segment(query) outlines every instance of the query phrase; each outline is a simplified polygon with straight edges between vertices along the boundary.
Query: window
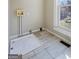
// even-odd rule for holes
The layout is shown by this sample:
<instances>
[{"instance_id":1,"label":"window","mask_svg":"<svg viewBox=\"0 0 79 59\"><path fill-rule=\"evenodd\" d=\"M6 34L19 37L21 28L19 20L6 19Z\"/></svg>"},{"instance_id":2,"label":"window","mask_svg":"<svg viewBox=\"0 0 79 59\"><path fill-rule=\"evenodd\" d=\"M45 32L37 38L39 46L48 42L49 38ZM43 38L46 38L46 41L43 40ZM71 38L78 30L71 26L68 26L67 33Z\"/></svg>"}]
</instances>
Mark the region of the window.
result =
<instances>
[{"instance_id":1,"label":"window","mask_svg":"<svg viewBox=\"0 0 79 59\"><path fill-rule=\"evenodd\" d=\"M59 21L59 26L67 29L71 29L71 0L58 0L57 6L58 4L58 10L59 12L58 11Z\"/></svg>"}]
</instances>

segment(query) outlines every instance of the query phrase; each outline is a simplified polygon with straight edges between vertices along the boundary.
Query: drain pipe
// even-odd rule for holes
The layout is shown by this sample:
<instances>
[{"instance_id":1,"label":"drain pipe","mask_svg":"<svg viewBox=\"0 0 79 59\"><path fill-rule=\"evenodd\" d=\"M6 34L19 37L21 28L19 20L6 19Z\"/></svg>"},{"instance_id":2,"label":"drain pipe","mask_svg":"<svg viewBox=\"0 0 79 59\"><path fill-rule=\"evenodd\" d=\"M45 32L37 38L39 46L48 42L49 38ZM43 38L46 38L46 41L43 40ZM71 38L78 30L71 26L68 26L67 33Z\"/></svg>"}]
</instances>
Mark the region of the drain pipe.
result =
<instances>
[{"instance_id":1,"label":"drain pipe","mask_svg":"<svg viewBox=\"0 0 79 59\"><path fill-rule=\"evenodd\" d=\"M22 16L19 16L19 36L23 35L22 34Z\"/></svg>"}]
</instances>

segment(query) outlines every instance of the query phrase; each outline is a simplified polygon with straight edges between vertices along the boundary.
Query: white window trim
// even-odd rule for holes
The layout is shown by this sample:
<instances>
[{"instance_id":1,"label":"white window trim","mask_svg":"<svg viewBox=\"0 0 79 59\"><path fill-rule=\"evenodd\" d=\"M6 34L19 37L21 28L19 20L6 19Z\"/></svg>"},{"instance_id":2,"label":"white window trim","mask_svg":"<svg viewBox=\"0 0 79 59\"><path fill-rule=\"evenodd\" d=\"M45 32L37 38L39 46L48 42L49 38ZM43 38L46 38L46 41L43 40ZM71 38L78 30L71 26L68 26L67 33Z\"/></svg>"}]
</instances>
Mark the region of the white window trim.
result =
<instances>
[{"instance_id":1,"label":"white window trim","mask_svg":"<svg viewBox=\"0 0 79 59\"><path fill-rule=\"evenodd\" d=\"M66 28L59 25L60 23L60 18L58 8L58 4L57 6L58 1L56 0L54 0L54 4L55 2L54 7L54 30L55 30L63 34L65 34L65 35L70 37L71 35L71 29Z\"/></svg>"},{"instance_id":2,"label":"white window trim","mask_svg":"<svg viewBox=\"0 0 79 59\"><path fill-rule=\"evenodd\" d=\"M59 13L57 13L59 17L58 19L59 25L58 24L59 27L64 29L68 31L70 31L72 30L64 26L61 26L60 21L60 9L59 11L60 7L60 6L57 5L58 10L57 8L58 12ZM70 5L65 5L68 6L72 6Z\"/></svg>"}]
</instances>

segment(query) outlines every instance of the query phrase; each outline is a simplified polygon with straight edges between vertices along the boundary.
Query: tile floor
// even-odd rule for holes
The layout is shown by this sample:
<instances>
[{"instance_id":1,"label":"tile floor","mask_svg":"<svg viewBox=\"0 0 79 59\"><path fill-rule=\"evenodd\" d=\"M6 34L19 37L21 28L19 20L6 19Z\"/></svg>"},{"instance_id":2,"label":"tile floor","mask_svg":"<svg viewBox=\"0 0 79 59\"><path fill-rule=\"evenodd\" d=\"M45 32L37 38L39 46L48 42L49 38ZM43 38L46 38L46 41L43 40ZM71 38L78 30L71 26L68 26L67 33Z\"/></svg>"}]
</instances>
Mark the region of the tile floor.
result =
<instances>
[{"instance_id":1,"label":"tile floor","mask_svg":"<svg viewBox=\"0 0 79 59\"><path fill-rule=\"evenodd\" d=\"M39 40L42 45L42 46L34 50L35 51L30 52L31 56L30 56L27 58L25 59L71 59L71 48L68 48L59 42L60 40L60 39L53 35L52 35L49 33L45 31L41 31L43 32L39 32L33 33L33 34L40 39L37 40Z\"/></svg>"}]
</instances>

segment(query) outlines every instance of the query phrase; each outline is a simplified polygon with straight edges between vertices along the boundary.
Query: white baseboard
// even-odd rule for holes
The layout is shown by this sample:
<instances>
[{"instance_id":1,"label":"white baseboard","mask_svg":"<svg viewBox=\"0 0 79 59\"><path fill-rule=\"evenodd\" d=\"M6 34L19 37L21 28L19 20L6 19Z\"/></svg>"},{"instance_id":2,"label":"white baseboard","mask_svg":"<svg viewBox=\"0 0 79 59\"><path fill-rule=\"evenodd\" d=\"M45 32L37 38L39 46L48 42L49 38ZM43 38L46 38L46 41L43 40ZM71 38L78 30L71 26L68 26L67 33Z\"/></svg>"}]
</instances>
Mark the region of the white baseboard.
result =
<instances>
[{"instance_id":1,"label":"white baseboard","mask_svg":"<svg viewBox=\"0 0 79 59\"><path fill-rule=\"evenodd\" d=\"M41 28L46 31L48 30L45 28Z\"/></svg>"},{"instance_id":2,"label":"white baseboard","mask_svg":"<svg viewBox=\"0 0 79 59\"><path fill-rule=\"evenodd\" d=\"M17 35L12 35L14 36L10 36L9 39L13 39L19 36Z\"/></svg>"},{"instance_id":3,"label":"white baseboard","mask_svg":"<svg viewBox=\"0 0 79 59\"><path fill-rule=\"evenodd\" d=\"M69 44L71 44L71 42L69 42L64 38L57 34L53 32L48 29L45 28L45 30L53 35L57 36L59 38Z\"/></svg>"},{"instance_id":4,"label":"white baseboard","mask_svg":"<svg viewBox=\"0 0 79 59\"><path fill-rule=\"evenodd\" d=\"M13 39L19 37L19 34L11 36L10 35L9 39ZM32 32L37 32L41 30L39 29L35 29L37 30L33 30ZM28 32L24 32L26 33L22 33L22 35L26 35L30 33ZM43 28L41 29L45 30L47 29Z\"/></svg>"},{"instance_id":5,"label":"white baseboard","mask_svg":"<svg viewBox=\"0 0 79 59\"><path fill-rule=\"evenodd\" d=\"M35 30L31 31L33 32L37 32L41 30L39 29Z\"/></svg>"},{"instance_id":6,"label":"white baseboard","mask_svg":"<svg viewBox=\"0 0 79 59\"><path fill-rule=\"evenodd\" d=\"M16 35L10 36L9 40L10 39L14 39L19 37L20 35L18 34ZM22 35L25 35L30 33L28 32L24 33Z\"/></svg>"},{"instance_id":7,"label":"white baseboard","mask_svg":"<svg viewBox=\"0 0 79 59\"><path fill-rule=\"evenodd\" d=\"M19 36L19 34L11 36L8 38L11 39L18 38ZM35 29L37 30L33 30L32 32L37 32L41 30L39 29ZM26 32L21 35L24 35L31 34L28 32Z\"/></svg>"}]
</instances>

